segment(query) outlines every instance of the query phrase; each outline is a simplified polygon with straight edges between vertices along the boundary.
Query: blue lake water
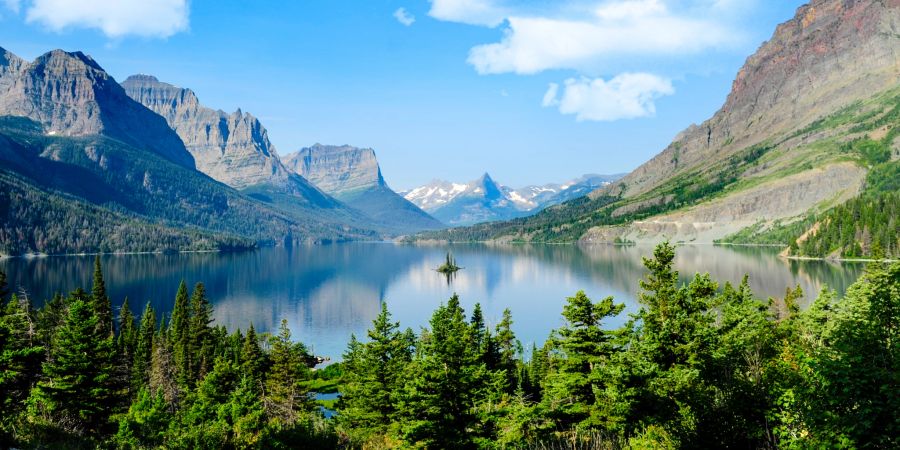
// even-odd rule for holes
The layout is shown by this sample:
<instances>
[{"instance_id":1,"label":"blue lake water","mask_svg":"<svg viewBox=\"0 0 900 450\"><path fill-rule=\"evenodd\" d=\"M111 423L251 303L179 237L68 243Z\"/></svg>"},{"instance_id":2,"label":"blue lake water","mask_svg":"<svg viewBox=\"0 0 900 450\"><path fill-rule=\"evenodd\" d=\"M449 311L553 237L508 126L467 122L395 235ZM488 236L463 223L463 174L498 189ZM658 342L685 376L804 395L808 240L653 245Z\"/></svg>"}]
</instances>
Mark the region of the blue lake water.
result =
<instances>
[{"instance_id":1,"label":"blue lake water","mask_svg":"<svg viewBox=\"0 0 900 450\"><path fill-rule=\"evenodd\" d=\"M627 305L626 312L637 310L638 281L644 274L640 257L652 254L652 246L611 246L537 245L497 246L479 245L418 246L383 243L352 243L318 246L263 249L249 252L158 255L102 255L108 290L116 308L126 296L132 309L139 314L148 300L158 311L169 312L180 280L204 283L214 308L216 323L243 330L252 322L259 332L276 330L282 318L287 319L294 336L312 347L316 354L339 360L352 333L362 337L380 309L380 301L386 301L396 320L416 330L426 325L433 309L456 291L467 311L480 301L489 325L498 322L505 307L512 309L515 331L526 348L545 340L550 330L561 325L560 315L565 298L582 289L596 301L608 295ZM697 271L709 272L716 281L738 283L745 273L750 275L751 286L761 298L783 295L786 287L800 284L808 301L826 285L842 293L862 272L864 264L815 261L790 261L779 258L775 249L752 247L680 246L675 264L685 282ZM80 286L90 289L93 255L0 259L0 269L8 274L11 284L39 304L57 291L68 291ZM451 250L462 269L450 283L434 269L442 263L446 252ZM624 315L607 324L613 328L626 320Z\"/></svg>"}]
</instances>

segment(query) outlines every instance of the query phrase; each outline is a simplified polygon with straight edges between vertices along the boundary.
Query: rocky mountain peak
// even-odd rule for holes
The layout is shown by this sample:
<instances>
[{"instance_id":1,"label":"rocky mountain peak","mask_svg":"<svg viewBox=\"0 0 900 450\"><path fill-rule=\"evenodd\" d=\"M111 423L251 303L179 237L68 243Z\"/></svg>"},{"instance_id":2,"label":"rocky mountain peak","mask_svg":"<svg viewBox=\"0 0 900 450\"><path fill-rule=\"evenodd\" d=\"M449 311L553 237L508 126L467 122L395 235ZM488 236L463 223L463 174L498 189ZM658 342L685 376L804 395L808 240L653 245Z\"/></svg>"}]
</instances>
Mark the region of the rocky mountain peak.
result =
<instances>
[{"instance_id":1,"label":"rocky mountain peak","mask_svg":"<svg viewBox=\"0 0 900 450\"><path fill-rule=\"evenodd\" d=\"M149 150L183 166L194 168L194 161L177 135L168 127L163 119L129 98L121 86L90 57L80 52L69 52L54 50L39 57L30 64L4 51L5 72L0 83L0 115L24 116L41 123L48 133L67 136L103 135L120 140L137 148Z\"/></svg>"},{"instance_id":2,"label":"rocky mountain peak","mask_svg":"<svg viewBox=\"0 0 900 450\"><path fill-rule=\"evenodd\" d=\"M197 168L213 178L236 188L242 188L262 184L288 185L296 183L295 177L282 164L264 126L254 116L239 109L230 114L203 106L193 91L160 81L152 75L132 75L122 83L128 95L163 117L181 138L197 162Z\"/></svg>"},{"instance_id":3,"label":"rocky mountain peak","mask_svg":"<svg viewBox=\"0 0 900 450\"><path fill-rule=\"evenodd\" d=\"M617 183L600 192L624 193L627 198L646 192L678 173L697 166L728 157L735 152L803 127L860 99L895 86L900 78L900 0L865 1L861 0L814 0L798 9L792 19L778 26L772 38L762 44L756 53L749 57L738 73L724 105L713 117L702 124L690 127L678 135L668 148Z\"/></svg>"},{"instance_id":4,"label":"rocky mountain peak","mask_svg":"<svg viewBox=\"0 0 900 450\"><path fill-rule=\"evenodd\" d=\"M285 158L285 163L288 168L302 176L327 193L340 197L373 187L385 185L374 150L370 148L360 148L347 145L334 146L317 143L310 147L303 148Z\"/></svg>"}]
</instances>

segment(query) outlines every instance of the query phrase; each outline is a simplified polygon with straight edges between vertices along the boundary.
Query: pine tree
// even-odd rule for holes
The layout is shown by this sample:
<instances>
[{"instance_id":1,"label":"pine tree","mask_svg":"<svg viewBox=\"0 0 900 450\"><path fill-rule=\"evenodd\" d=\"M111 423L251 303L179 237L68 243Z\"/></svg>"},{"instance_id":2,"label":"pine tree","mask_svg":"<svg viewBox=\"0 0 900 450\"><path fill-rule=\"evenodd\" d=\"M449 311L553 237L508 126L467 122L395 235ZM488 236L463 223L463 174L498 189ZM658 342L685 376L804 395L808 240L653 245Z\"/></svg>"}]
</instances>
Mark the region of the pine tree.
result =
<instances>
[{"instance_id":1,"label":"pine tree","mask_svg":"<svg viewBox=\"0 0 900 450\"><path fill-rule=\"evenodd\" d=\"M386 303L382 301L381 310L368 333L368 342L364 344L360 343L353 337L344 358L344 381L340 406L339 420L347 427L356 430L362 435L383 434L392 422L397 420L397 396L403 386L405 369L411 360L414 343L414 337L411 332L400 331L399 323L391 321L391 316Z\"/></svg>"},{"instance_id":2,"label":"pine tree","mask_svg":"<svg viewBox=\"0 0 900 450\"><path fill-rule=\"evenodd\" d=\"M471 327L466 321L458 296L453 295L447 303L436 310L431 319L429 333L422 338L418 357L408 370L409 381L403 401L404 433L407 440L431 447L454 448L467 448L473 446L480 431L474 407L494 394L487 389L491 382L488 371L480 357L480 350L475 347Z\"/></svg>"},{"instance_id":3,"label":"pine tree","mask_svg":"<svg viewBox=\"0 0 900 450\"><path fill-rule=\"evenodd\" d=\"M546 379L546 387L543 400L559 426L565 429L579 423L598 425L603 422L602 414L594 409L597 402L596 393L605 389L604 378L601 374L602 365L606 364L619 350L614 341L614 333L603 329L602 322L606 319L618 315L624 308L624 304L615 304L610 296L597 303L592 302L583 291L578 291L574 297L569 297L563 311L563 316L566 323L558 332L558 337L552 340L552 347L556 353L552 360L553 369Z\"/></svg>"},{"instance_id":4,"label":"pine tree","mask_svg":"<svg viewBox=\"0 0 900 450\"><path fill-rule=\"evenodd\" d=\"M190 355L188 371L191 381L200 380L210 369L214 358L214 345L212 337L212 330L209 325L213 321L212 317L213 311L205 293L205 286L201 283L196 283L190 301L190 312L189 333L186 345L186 352Z\"/></svg>"},{"instance_id":5,"label":"pine tree","mask_svg":"<svg viewBox=\"0 0 900 450\"><path fill-rule=\"evenodd\" d=\"M270 417L281 425L290 425L296 422L299 412L309 410L312 406L307 396L307 392L301 387L301 382L305 377L307 369L304 363L304 355L299 351L300 347L294 345L291 341L291 334L287 324L287 320L282 320L279 330L279 334L271 339L271 365L266 382L266 409Z\"/></svg>"},{"instance_id":6,"label":"pine tree","mask_svg":"<svg viewBox=\"0 0 900 450\"><path fill-rule=\"evenodd\" d=\"M250 377L258 384L264 383L265 375L266 362L265 357L259 345L258 338L252 323L251 323L244 338L241 353L241 370L244 375Z\"/></svg>"},{"instance_id":7,"label":"pine tree","mask_svg":"<svg viewBox=\"0 0 900 450\"><path fill-rule=\"evenodd\" d=\"M156 314L150 302L147 303L140 319L140 327L137 332L136 341L132 365L132 389L137 392L140 388L149 384L149 375L152 358L154 335L156 331Z\"/></svg>"},{"instance_id":8,"label":"pine tree","mask_svg":"<svg viewBox=\"0 0 900 450\"><path fill-rule=\"evenodd\" d=\"M114 402L114 343L105 326L99 326L100 320L95 309L94 300L81 290L76 290L69 301L68 315L64 324L58 332L50 360L43 365L44 380L38 382L37 395L39 401L57 425L73 432L83 430L89 433L101 433L109 426L108 421Z\"/></svg>"},{"instance_id":9,"label":"pine tree","mask_svg":"<svg viewBox=\"0 0 900 450\"><path fill-rule=\"evenodd\" d=\"M517 355L522 352L522 347L520 342L516 338L512 328L513 321L510 309L506 308L503 312L502 320L495 328L495 339L498 355L498 369L506 371L508 389L514 390L519 387Z\"/></svg>"},{"instance_id":10,"label":"pine tree","mask_svg":"<svg viewBox=\"0 0 900 450\"><path fill-rule=\"evenodd\" d=\"M231 394L229 401L221 410L219 415L231 425L231 432L230 441L237 448L264 448L268 437L268 430L266 412L262 402L260 392L257 383L250 377L244 376L236 388Z\"/></svg>"},{"instance_id":11,"label":"pine tree","mask_svg":"<svg viewBox=\"0 0 900 450\"><path fill-rule=\"evenodd\" d=\"M189 390L192 384L192 380L190 366L191 355L188 346L188 341L190 333L191 321L189 298L186 284L182 279L177 292L169 326L167 340L172 349L172 354L174 361L178 381L184 390Z\"/></svg>"},{"instance_id":12,"label":"pine tree","mask_svg":"<svg viewBox=\"0 0 900 450\"><path fill-rule=\"evenodd\" d=\"M108 296L102 271L99 254L95 257L92 292L92 302L94 310L98 320L98 327L107 332L110 336L114 335L113 319L111 302Z\"/></svg>"},{"instance_id":13,"label":"pine tree","mask_svg":"<svg viewBox=\"0 0 900 450\"><path fill-rule=\"evenodd\" d=\"M0 309L0 409L5 413L0 416L0 448L11 444L8 437L12 432L16 415L22 411L30 390L39 374L44 353L44 348L40 346L39 338L31 305L27 298L20 298L14 294L7 305Z\"/></svg>"}]
</instances>

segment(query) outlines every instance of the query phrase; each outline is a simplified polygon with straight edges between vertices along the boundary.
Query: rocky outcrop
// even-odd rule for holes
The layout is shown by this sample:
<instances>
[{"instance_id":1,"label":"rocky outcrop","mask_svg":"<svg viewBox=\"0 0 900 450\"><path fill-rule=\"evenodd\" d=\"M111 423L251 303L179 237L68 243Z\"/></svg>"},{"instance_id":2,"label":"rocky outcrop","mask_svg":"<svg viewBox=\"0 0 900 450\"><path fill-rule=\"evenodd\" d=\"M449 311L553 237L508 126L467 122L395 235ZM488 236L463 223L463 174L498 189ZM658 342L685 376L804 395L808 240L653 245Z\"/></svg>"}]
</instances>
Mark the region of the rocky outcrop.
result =
<instances>
[{"instance_id":1,"label":"rocky outcrop","mask_svg":"<svg viewBox=\"0 0 900 450\"><path fill-rule=\"evenodd\" d=\"M618 182L594 192L593 197L609 193L633 197L647 192L675 175L727 157L735 152L766 141L773 143L785 134L802 128L817 119L840 109L855 101L896 86L900 77L900 0L814 0L798 9L795 18L777 27L773 37L748 59L737 75L725 104L712 118L700 125L693 125L678 135L664 151Z\"/></svg>"},{"instance_id":2,"label":"rocky outcrop","mask_svg":"<svg viewBox=\"0 0 900 450\"><path fill-rule=\"evenodd\" d=\"M362 212L374 220L377 224L389 229L405 233L445 227L442 223L389 188L383 178L374 150L370 148L359 148L347 145L339 146L316 144L285 157L285 166L311 182L319 188L353 208Z\"/></svg>"},{"instance_id":3,"label":"rocky outcrop","mask_svg":"<svg viewBox=\"0 0 900 450\"><path fill-rule=\"evenodd\" d=\"M385 184L373 148L359 148L347 145L339 146L323 145L318 143L310 147L301 149L297 152L289 155L285 159L285 165L291 170L302 176L324 191L338 198Z\"/></svg>"},{"instance_id":4,"label":"rocky outcrop","mask_svg":"<svg viewBox=\"0 0 900 450\"><path fill-rule=\"evenodd\" d=\"M864 169L851 162L842 162L803 172L787 177L770 181L732 195L716 199L688 209L635 222L626 226L591 228L580 240L585 243L609 243L625 241L654 243L669 240L676 242L695 242L710 243L714 240L761 222L772 222L777 219L798 216L820 205L841 203L857 196L862 188L866 173Z\"/></svg>"},{"instance_id":5,"label":"rocky outcrop","mask_svg":"<svg viewBox=\"0 0 900 450\"><path fill-rule=\"evenodd\" d=\"M193 91L162 82L150 75L135 75L126 79L122 84L129 96L163 117L181 138L196 161L197 169L215 179L238 189L265 183L288 184L290 172L281 164L274 147L269 140L266 130L258 120L250 114L238 110L230 114L203 106Z\"/></svg>"},{"instance_id":6,"label":"rocky outcrop","mask_svg":"<svg viewBox=\"0 0 900 450\"><path fill-rule=\"evenodd\" d=\"M163 119L128 97L122 87L91 58L80 52L51 51L28 63L0 48L0 115L23 116L41 123L47 135L74 136L103 135L117 139L136 148L149 150L183 166L193 168L194 161L179 137L171 130Z\"/></svg>"}]
</instances>

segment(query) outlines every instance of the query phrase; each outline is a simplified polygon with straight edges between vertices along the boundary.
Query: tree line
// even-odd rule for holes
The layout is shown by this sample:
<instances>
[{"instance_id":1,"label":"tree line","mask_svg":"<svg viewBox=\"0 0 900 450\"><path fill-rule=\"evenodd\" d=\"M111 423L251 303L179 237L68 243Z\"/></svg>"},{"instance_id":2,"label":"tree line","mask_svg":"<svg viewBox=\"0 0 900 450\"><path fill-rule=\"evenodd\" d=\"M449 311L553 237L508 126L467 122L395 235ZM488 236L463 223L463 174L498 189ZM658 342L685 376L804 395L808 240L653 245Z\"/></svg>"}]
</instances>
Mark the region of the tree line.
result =
<instances>
[{"instance_id":1,"label":"tree line","mask_svg":"<svg viewBox=\"0 0 900 450\"><path fill-rule=\"evenodd\" d=\"M826 288L803 310L804 293L798 287L786 290L785 296L764 301L755 297L745 277L739 285L719 284L703 273L682 285L673 266L675 247L662 243L644 263L648 273L641 282L640 307L619 329L606 326L608 320L623 313L624 305L610 297L595 302L581 291L567 299L562 311L563 324L541 345L525 350L513 332L513 317L509 309L490 327L479 304L466 313L455 295L435 310L427 327L415 332L393 321L386 303L364 339L352 337L341 362L323 371L311 371L316 361L302 344L294 343L284 321L277 336L259 336L251 326L243 333L212 325L212 310L201 283L190 292L182 282L171 315L158 316L148 304L138 321L125 303L115 319L98 260L92 289L55 297L36 310L22 295L10 295L0 275L0 297L4 298L0 324L0 447L217 448L805 448L896 448L900 443L900 264L872 264L842 298ZM340 393L334 419L325 419L313 403L308 387L319 372L335 374Z\"/></svg>"}]
</instances>

